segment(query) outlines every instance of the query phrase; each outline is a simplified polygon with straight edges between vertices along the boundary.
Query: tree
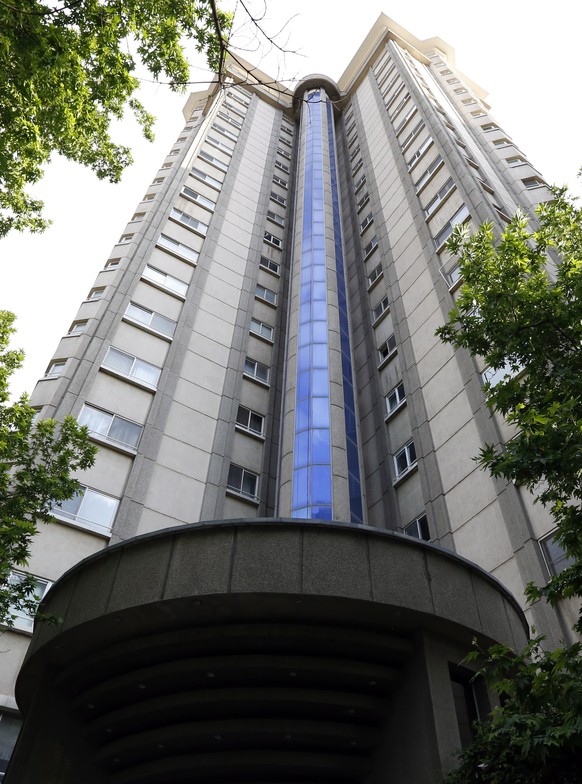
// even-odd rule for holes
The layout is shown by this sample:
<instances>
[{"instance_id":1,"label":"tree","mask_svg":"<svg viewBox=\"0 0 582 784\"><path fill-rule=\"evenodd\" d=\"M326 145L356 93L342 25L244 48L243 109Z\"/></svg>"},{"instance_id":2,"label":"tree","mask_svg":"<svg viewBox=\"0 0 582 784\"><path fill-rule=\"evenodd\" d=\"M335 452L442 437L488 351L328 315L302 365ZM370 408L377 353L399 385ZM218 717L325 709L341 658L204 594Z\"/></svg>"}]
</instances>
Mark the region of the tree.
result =
<instances>
[{"instance_id":1,"label":"tree","mask_svg":"<svg viewBox=\"0 0 582 784\"><path fill-rule=\"evenodd\" d=\"M564 598L582 598L582 317L582 212L562 189L554 189L552 200L536 208L540 228L530 231L527 216L518 212L500 238L495 238L492 224L483 224L472 237L456 228L448 249L458 256L464 284L448 322L436 332L446 342L482 357L496 377L484 386L488 405L515 427L515 436L505 444L487 445L477 457L482 466L496 476L528 488L547 509L556 527L555 540L563 549L571 564L544 586L528 585L527 594L529 601L545 599L554 605ZM476 724L473 744L462 752L460 768L446 779L447 784L506 784L553 784L579 781L582 758L582 657L579 643L550 652L543 649L543 638L537 638L518 654L502 646L474 652L467 658L481 663L481 672L502 698L488 722ZM574 626L582 633L582 615Z\"/></svg>"},{"instance_id":2,"label":"tree","mask_svg":"<svg viewBox=\"0 0 582 784\"><path fill-rule=\"evenodd\" d=\"M73 497L80 484L70 476L73 471L87 469L93 464L96 450L88 439L86 428L79 426L73 417L66 417L62 424L50 419L35 421L36 411L28 404L26 394L13 404L9 404L8 382L11 375L22 363L23 352L8 348L15 316L7 311L0 311L0 624L11 627L16 612L23 611L34 615L37 603L34 594L34 579L29 577L14 579L14 567L26 567L29 558L31 542L37 532L39 521L47 523L52 520L51 510L56 503Z\"/></svg>"},{"instance_id":3,"label":"tree","mask_svg":"<svg viewBox=\"0 0 582 784\"><path fill-rule=\"evenodd\" d=\"M38 181L53 152L90 167L100 177L117 183L123 170L132 161L129 148L114 143L109 134L111 120L122 117L127 108L132 110L147 138L152 138L153 118L134 96L139 84L136 72L139 62L156 78L164 74L173 89L181 90L188 81L189 67L184 41L205 52L210 70L220 73L224 65L225 42L233 17L219 10L213 0L0 0L0 75L3 88L0 95L0 238L11 229L41 231L48 225L41 215L43 204L26 193L26 186Z\"/></svg>"}]
</instances>

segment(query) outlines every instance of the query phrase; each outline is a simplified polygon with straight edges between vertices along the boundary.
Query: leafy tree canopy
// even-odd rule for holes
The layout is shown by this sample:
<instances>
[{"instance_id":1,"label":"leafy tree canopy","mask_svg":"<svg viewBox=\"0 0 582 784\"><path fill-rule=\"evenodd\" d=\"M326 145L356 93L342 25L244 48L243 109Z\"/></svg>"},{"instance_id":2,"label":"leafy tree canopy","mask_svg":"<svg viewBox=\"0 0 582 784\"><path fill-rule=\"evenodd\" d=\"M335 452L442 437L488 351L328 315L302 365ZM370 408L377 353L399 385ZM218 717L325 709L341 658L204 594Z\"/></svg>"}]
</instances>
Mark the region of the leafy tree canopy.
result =
<instances>
[{"instance_id":1,"label":"leafy tree canopy","mask_svg":"<svg viewBox=\"0 0 582 784\"><path fill-rule=\"evenodd\" d=\"M485 385L488 405L516 427L516 436L503 446L489 445L482 450L479 461L495 475L529 488L548 509L557 527L557 541L575 562L558 577L553 577L545 588L530 588L530 598L545 597L553 604L562 598L582 595L582 342L582 212L562 189L554 191L554 199L537 207L539 228L531 233L526 216L518 212L498 242L494 237L492 224L484 224L472 237L466 237L461 230L456 230L449 249L459 255L464 284L448 322L437 332L443 340L481 356L491 369L501 371L502 380ZM560 263L552 264L549 253L556 253Z\"/></svg>"},{"instance_id":2,"label":"leafy tree canopy","mask_svg":"<svg viewBox=\"0 0 582 784\"><path fill-rule=\"evenodd\" d=\"M488 405L515 427L516 435L507 444L486 446L479 456L480 463L494 475L527 487L548 510L556 526L555 538L568 557L570 566L543 586L528 586L529 601L546 598L552 605L565 598L582 598L582 325L582 212L562 189L554 189L552 200L537 207L538 229L530 231L527 217L518 212L499 240L495 238L492 224L484 224L471 238L457 228L448 248L459 256L464 284L448 322L437 331L443 340L482 357L497 377L485 385ZM475 724L473 743L461 753L460 767L446 778L446 784L573 784L579 781L582 762L582 660L580 643L550 651L544 650L542 638L535 638L519 655L503 645L472 653L467 659L480 662L482 673L502 700L488 721ZM574 627L582 633L582 615Z\"/></svg>"},{"instance_id":3,"label":"leafy tree canopy","mask_svg":"<svg viewBox=\"0 0 582 784\"><path fill-rule=\"evenodd\" d=\"M11 580L14 567L25 567L29 559L31 542L36 533L39 521L51 522L51 507L56 503L72 497L79 488L79 483L70 476L72 472L90 467L93 463L96 449L88 440L86 428L79 426L73 417L66 417L62 424L50 419L34 421L36 411L28 404L26 394L13 404L9 404L8 382L11 375L22 363L23 353L8 348L14 316L6 311L0 311L0 624L11 626L16 612L24 610L34 615L36 604L33 593L34 579Z\"/></svg>"},{"instance_id":4,"label":"leafy tree canopy","mask_svg":"<svg viewBox=\"0 0 582 784\"><path fill-rule=\"evenodd\" d=\"M163 75L177 90L188 81L189 72L186 45L205 52L210 70L217 72L222 65L224 37L231 25L231 16L219 10L213 0L0 0L0 228L0 238L11 229L41 231L48 225L41 214L43 204L26 193L26 185L38 181L53 151L89 167L100 177L116 183L131 160L129 148L117 144L110 138L109 127L113 118L121 118L128 107L132 110L147 138L152 138L153 118L134 96L139 84L135 74L140 61L156 79Z\"/></svg>"}]
</instances>

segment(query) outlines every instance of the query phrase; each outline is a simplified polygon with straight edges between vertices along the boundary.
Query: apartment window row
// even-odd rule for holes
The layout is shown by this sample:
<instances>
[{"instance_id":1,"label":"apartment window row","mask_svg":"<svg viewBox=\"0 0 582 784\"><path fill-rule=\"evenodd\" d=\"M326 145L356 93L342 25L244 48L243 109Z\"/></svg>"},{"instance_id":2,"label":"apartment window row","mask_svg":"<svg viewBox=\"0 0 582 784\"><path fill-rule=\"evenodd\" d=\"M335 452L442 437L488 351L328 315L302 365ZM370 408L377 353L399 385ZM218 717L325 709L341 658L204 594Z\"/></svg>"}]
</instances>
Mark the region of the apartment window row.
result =
<instances>
[{"instance_id":1,"label":"apartment window row","mask_svg":"<svg viewBox=\"0 0 582 784\"><path fill-rule=\"evenodd\" d=\"M267 218L278 225L284 228L285 222L284 217L274 212L269 210L267 213Z\"/></svg>"},{"instance_id":2,"label":"apartment window row","mask_svg":"<svg viewBox=\"0 0 582 784\"><path fill-rule=\"evenodd\" d=\"M367 281L368 279L368 291L372 288L383 275L382 263L380 262L372 271L368 276Z\"/></svg>"},{"instance_id":3,"label":"apartment window row","mask_svg":"<svg viewBox=\"0 0 582 784\"><path fill-rule=\"evenodd\" d=\"M194 264L198 262L199 252L167 235L162 233L157 240L156 245L161 248L180 258Z\"/></svg>"},{"instance_id":4,"label":"apartment window row","mask_svg":"<svg viewBox=\"0 0 582 784\"><path fill-rule=\"evenodd\" d=\"M135 303L131 302L128 305L125 312L125 316L132 321L148 328L167 337L172 338L177 325L176 322L169 318Z\"/></svg>"},{"instance_id":5,"label":"apartment window row","mask_svg":"<svg viewBox=\"0 0 582 784\"><path fill-rule=\"evenodd\" d=\"M367 190L359 199L357 202L357 209L358 213L362 210L364 206L368 203L370 198L369 193Z\"/></svg>"},{"instance_id":6,"label":"apartment window row","mask_svg":"<svg viewBox=\"0 0 582 784\"><path fill-rule=\"evenodd\" d=\"M440 169L444 162L441 156L438 154L421 175L415 185L417 194L421 191L423 187L427 184L435 173Z\"/></svg>"},{"instance_id":7,"label":"apartment window row","mask_svg":"<svg viewBox=\"0 0 582 784\"><path fill-rule=\"evenodd\" d=\"M410 523L405 526L403 530L405 534L421 540L428 541L431 539L429 526L426 514L422 514Z\"/></svg>"},{"instance_id":8,"label":"apartment window row","mask_svg":"<svg viewBox=\"0 0 582 784\"><path fill-rule=\"evenodd\" d=\"M284 207L286 207L286 205L287 199L273 191L271 191L270 195L270 199L278 203Z\"/></svg>"},{"instance_id":9,"label":"apartment window row","mask_svg":"<svg viewBox=\"0 0 582 784\"><path fill-rule=\"evenodd\" d=\"M366 217L360 224L360 234L364 234L362 233L372 224L374 220L372 211Z\"/></svg>"},{"instance_id":10,"label":"apartment window row","mask_svg":"<svg viewBox=\"0 0 582 784\"><path fill-rule=\"evenodd\" d=\"M289 166L286 165L281 162L276 160L275 163L275 168L276 168L282 171L287 174L290 174L290 170Z\"/></svg>"},{"instance_id":11,"label":"apartment window row","mask_svg":"<svg viewBox=\"0 0 582 784\"><path fill-rule=\"evenodd\" d=\"M188 228L188 229L197 233L204 237L206 236L208 229L208 225L199 220L176 208L172 208L169 217L173 220Z\"/></svg>"},{"instance_id":12,"label":"apartment window row","mask_svg":"<svg viewBox=\"0 0 582 784\"><path fill-rule=\"evenodd\" d=\"M270 371L269 367L258 361L246 356L244 366L243 373L246 377L259 382L264 385L268 386L270 381Z\"/></svg>"},{"instance_id":13,"label":"apartment window row","mask_svg":"<svg viewBox=\"0 0 582 784\"><path fill-rule=\"evenodd\" d=\"M216 122L212 124L212 128L227 138L233 141L238 141L238 135Z\"/></svg>"},{"instance_id":14,"label":"apartment window row","mask_svg":"<svg viewBox=\"0 0 582 784\"><path fill-rule=\"evenodd\" d=\"M230 463L229 472L227 482L227 490L246 499L257 502L259 501L258 494L258 483L259 479L258 475L240 466Z\"/></svg>"},{"instance_id":15,"label":"apartment window row","mask_svg":"<svg viewBox=\"0 0 582 784\"><path fill-rule=\"evenodd\" d=\"M417 112L417 107L413 105L409 110L405 116L399 124L395 128L395 133L398 134L402 131L412 118Z\"/></svg>"},{"instance_id":16,"label":"apartment window row","mask_svg":"<svg viewBox=\"0 0 582 784\"><path fill-rule=\"evenodd\" d=\"M433 143L433 138L429 135L421 144L417 150L407 162L407 167L410 172L416 164Z\"/></svg>"},{"instance_id":17,"label":"apartment window row","mask_svg":"<svg viewBox=\"0 0 582 784\"><path fill-rule=\"evenodd\" d=\"M421 119L414 127L401 143L401 148L403 153L405 152L414 140L420 133L425 127L424 120Z\"/></svg>"},{"instance_id":18,"label":"apartment window row","mask_svg":"<svg viewBox=\"0 0 582 784\"><path fill-rule=\"evenodd\" d=\"M259 266L262 268L278 276L280 275L280 264L277 262L272 260L264 256L260 256Z\"/></svg>"},{"instance_id":19,"label":"apartment window row","mask_svg":"<svg viewBox=\"0 0 582 784\"><path fill-rule=\"evenodd\" d=\"M400 381L386 396L386 412L388 417L395 413L398 410L403 407L406 402L404 383Z\"/></svg>"},{"instance_id":20,"label":"apartment window row","mask_svg":"<svg viewBox=\"0 0 582 784\"><path fill-rule=\"evenodd\" d=\"M76 494L70 499L61 502L52 508L52 514L58 519L76 524L80 526L109 537L119 503L118 499L83 485L82 484Z\"/></svg>"},{"instance_id":21,"label":"apartment window row","mask_svg":"<svg viewBox=\"0 0 582 784\"><path fill-rule=\"evenodd\" d=\"M226 172L228 169L228 165L209 153L202 149L199 153L198 157L221 171Z\"/></svg>"},{"instance_id":22,"label":"apartment window row","mask_svg":"<svg viewBox=\"0 0 582 784\"><path fill-rule=\"evenodd\" d=\"M78 418L79 424L87 427L89 433L114 445L133 450L137 449L143 430L143 426L118 415L95 407L85 403Z\"/></svg>"},{"instance_id":23,"label":"apartment window row","mask_svg":"<svg viewBox=\"0 0 582 784\"><path fill-rule=\"evenodd\" d=\"M219 191L221 190L222 186L222 182L213 177L205 172L201 170L196 167L193 167L190 172L190 176L191 176L207 184L211 187Z\"/></svg>"},{"instance_id":24,"label":"apartment window row","mask_svg":"<svg viewBox=\"0 0 582 784\"><path fill-rule=\"evenodd\" d=\"M277 148L277 154L278 154L285 158L289 160L291 160L291 154L285 150L281 149L282 148Z\"/></svg>"},{"instance_id":25,"label":"apartment window row","mask_svg":"<svg viewBox=\"0 0 582 784\"><path fill-rule=\"evenodd\" d=\"M235 119L225 112L221 110L218 111L218 116L225 121L234 127L240 130L242 127L242 123Z\"/></svg>"},{"instance_id":26,"label":"apartment window row","mask_svg":"<svg viewBox=\"0 0 582 784\"><path fill-rule=\"evenodd\" d=\"M225 109L244 119L246 117L246 113L238 108L228 101L224 101L223 105Z\"/></svg>"},{"instance_id":27,"label":"apartment window row","mask_svg":"<svg viewBox=\"0 0 582 784\"><path fill-rule=\"evenodd\" d=\"M294 129L288 126L283 122L281 125L281 131L292 137L294 136Z\"/></svg>"},{"instance_id":28,"label":"apartment window row","mask_svg":"<svg viewBox=\"0 0 582 784\"><path fill-rule=\"evenodd\" d=\"M235 426L238 429L257 436L262 437L264 436L265 423L265 417L258 413L239 404Z\"/></svg>"},{"instance_id":29,"label":"apartment window row","mask_svg":"<svg viewBox=\"0 0 582 784\"><path fill-rule=\"evenodd\" d=\"M376 249L378 246L378 241L377 237L373 237L367 244L363 249L364 257L364 262L368 259Z\"/></svg>"},{"instance_id":30,"label":"apartment window row","mask_svg":"<svg viewBox=\"0 0 582 784\"><path fill-rule=\"evenodd\" d=\"M385 296L372 310L372 322L375 326L382 318L382 317L388 313L390 309L388 296Z\"/></svg>"},{"instance_id":31,"label":"apartment window row","mask_svg":"<svg viewBox=\"0 0 582 784\"><path fill-rule=\"evenodd\" d=\"M260 284L256 284L255 296L260 299L265 301L271 305L276 306L277 302L277 294L272 290Z\"/></svg>"},{"instance_id":32,"label":"apartment window row","mask_svg":"<svg viewBox=\"0 0 582 784\"><path fill-rule=\"evenodd\" d=\"M270 342L273 342L274 334L274 328L271 326L253 317L250 322L250 332L255 335L264 339Z\"/></svg>"},{"instance_id":33,"label":"apartment window row","mask_svg":"<svg viewBox=\"0 0 582 784\"><path fill-rule=\"evenodd\" d=\"M213 212L216 206L216 203L188 186L183 186L180 195L198 205L212 212Z\"/></svg>"},{"instance_id":34,"label":"apartment window row","mask_svg":"<svg viewBox=\"0 0 582 784\"><path fill-rule=\"evenodd\" d=\"M34 629L34 616L24 610L12 606L8 609L8 613L12 621L11 629L32 633ZM34 583L32 594L29 595L30 599L35 601L38 606L53 583L50 581L33 575ZM25 578L31 576L14 570L9 576L8 581L10 584L15 585L23 581ZM3 723L6 714L1 714Z\"/></svg>"},{"instance_id":35,"label":"apartment window row","mask_svg":"<svg viewBox=\"0 0 582 784\"><path fill-rule=\"evenodd\" d=\"M429 219L440 206L456 188L455 184L452 178L449 178L439 190L436 195L432 198L424 209L425 218Z\"/></svg>"},{"instance_id":36,"label":"apartment window row","mask_svg":"<svg viewBox=\"0 0 582 784\"><path fill-rule=\"evenodd\" d=\"M287 189L288 187L288 182L277 175L273 175L273 179L272 177L273 182L283 188Z\"/></svg>"},{"instance_id":37,"label":"apartment window row","mask_svg":"<svg viewBox=\"0 0 582 784\"><path fill-rule=\"evenodd\" d=\"M212 136L208 135L205 140L208 144L212 146L230 156L234 153L234 148L227 144Z\"/></svg>"},{"instance_id":38,"label":"apartment window row","mask_svg":"<svg viewBox=\"0 0 582 784\"><path fill-rule=\"evenodd\" d=\"M266 231L264 233L264 241L271 245L280 249L283 247L283 243L281 239L273 235L270 232Z\"/></svg>"},{"instance_id":39,"label":"apartment window row","mask_svg":"<svg viewBox=\"0 0 582 784\"><path fill-rule=\"evenodd\" d=\"M55 360L50 363L44 375L45 379L57 378L63 373L66 363L66 358L61 360Z\"/></svg>"},{"instance_id":40,"label":"apartment window row","mask_svg":"<svg viewBox=\"0 0 582 784\"><path fill-rule=\"evenodd\" d=\"M463 205L442 228L434 238L435 247L439 251L443 245L450 236L453 230L456 225L465 221L471 216L466 205Z\"/></svg>"},{"instance_id":41,"label":"apartment window row","mask_svg":"<svg viewBox=\"0 0 582 784\"><path fill-rule=\"evenodd\" d=\"M386 108L389 110L391 107L400 96L404 90L405 86L403 82L397 89L394 93L392 97L387 101ZM403 108L405 104L410 98L410 94L407 94L399 103L396 107L392 116L393 117ZM399 79L395 76L395 80Z\"/></svg>"},{"instance_id":42,"label":"apartment window row","mask_svg":"<svg viewBox=\"0 0 582 784\"><path fill-rule=\"evenodd\" d=\"M410 93L407 93L405 97L399 102L391 116L392 123L397 116L404 108L410 99ZM390 106L390 102L387 108L391 107ZM397 93L394 97L396 97Z\"/></svg>"},{"instance_id":43,"label":"apartment window row","mask_svg":"<svg viewBox=\"0 0 582 784\"><path fill-rule=\"evenodd\" d=\"M162 369L133 355L112 346L110 346L102 363L101 367L129 380L151 388L156 390Z\"/></svg>"},{"instance_id":44,"label":"apartment window row","mask_svg":"<svg viewBox=\"0 0 582 784\"><path fill-rule=\"evenodd\" d=\"M393 458L395 477L395 481L399 480L412 471L417 465L417 460L414 442L411 438L399 451L395 453Z\"/></svg>"},{"instance_id":45,"label":"apartment window row","mask_svg":"<svg viewBox=\"0 0 582 784\"><path fill-rule=\"evenodd\" d=\"M378 349L379 361L380 365L392 358L397 352L397 346L395 336L393 332L380 346Z\"/></svg>"},{"instance_id":46,"label":"apartment window row","mask_svg":"<svg viewBox=\"0 0 582 784\"><path fill-rule=\"evenodd\" d=\"M147 264L142 274L142 278L174 294L179 295L182 299L186 296L188 288L187 283L159 269Z\"/></svg>"}]
</instances>

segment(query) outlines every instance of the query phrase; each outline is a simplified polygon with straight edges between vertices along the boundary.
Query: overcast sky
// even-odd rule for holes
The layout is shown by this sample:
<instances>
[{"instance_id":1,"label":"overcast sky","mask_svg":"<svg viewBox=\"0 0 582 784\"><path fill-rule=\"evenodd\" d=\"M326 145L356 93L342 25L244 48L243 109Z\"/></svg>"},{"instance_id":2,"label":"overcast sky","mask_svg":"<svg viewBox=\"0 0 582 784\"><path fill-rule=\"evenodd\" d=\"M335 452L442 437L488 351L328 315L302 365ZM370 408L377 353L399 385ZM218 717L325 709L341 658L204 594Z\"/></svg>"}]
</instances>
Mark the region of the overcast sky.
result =
<instances>
[{"instance_id":1,"label":"overcast sky","mask_svg":"<svg viewBox=\"0 0 582 784\"><path fill-rule=\"evenodd\" d=\"M290 20L280 41L301 54L284 56L244 50L241 54L277 78L292 79L317 71L337 80L382 11L420 39L439 36L455 49L457 67L487 91L492 115L551 184L568 184L576 194L582 194L582 187L575 174L582 165L579 37L582 26L582 5L569 0L511 0L505 3L470 3L465 0L387 0L383 3L370 0L269 0L267 17L261 24L273 34ZM46 214L54 223L43 235L14 234L0 241L0 263L3 269L0 307L17 313L18 334L13 344L24 348L27 355L23 369L14 376L12 392L32 391L37 379L44 373L59 340L74 319L77 310L176 137L183 126L182 108L187 96L172 94L167 87L144 82L143 101L158 118L155 144L143 141L132 119L116 127L115 140L132 145L135 162L118 185L103 183L77 165L54 159L34 193L46 203ZM209 79L202 57L193 56L192 80ZM237 15L237 42L253 46L239 11ZM250 3L260 9L258 0Z\"/></svg>"}]
</instances>

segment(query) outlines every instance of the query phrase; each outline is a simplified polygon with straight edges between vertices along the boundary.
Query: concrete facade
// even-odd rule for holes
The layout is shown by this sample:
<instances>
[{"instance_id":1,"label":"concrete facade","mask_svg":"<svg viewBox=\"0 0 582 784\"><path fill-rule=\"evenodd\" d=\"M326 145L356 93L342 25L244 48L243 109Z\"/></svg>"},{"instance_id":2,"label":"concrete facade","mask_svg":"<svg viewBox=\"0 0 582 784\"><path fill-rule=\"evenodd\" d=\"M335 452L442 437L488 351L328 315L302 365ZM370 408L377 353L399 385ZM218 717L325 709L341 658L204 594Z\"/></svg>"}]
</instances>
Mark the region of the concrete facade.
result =
<instances>
[{"instance_id":1,"label":"concrete facade","mask_svg":"<svg viewBox=\"0 0 582 784\"><path fill-rule=\"evenodd\" d=\"M76 313L30 400L44 418L73 415L86 424L100 449L95 466L79 476L82 494L55 511L55 522L36 538L29 567L43 590L83 559L110 565L110 548L156 532L212 520L313 516L426 540L467 559L495 577L524 607L523 592L528 582L544 583L553 568L550 521L521 488L488 477L472 460L485 443L503 443L512 433L484 404L482 362L439 342L434 333L453 305L460 279L443 244L454 224L493 221L498 232L518 206L530 213L549 193L538 172L492 118L483 91L455 67L454 50L439 38L421 41L382 15L337 83L322 75L309 76L293 92L239 62L230 66L226 85L191 94L184 111L186 123ZM13 682L25 655L33 624L19 618L15 629L4 633L7 649L0 678L0 746L3 725L12 737L17 714ZM572 623L568 610L537 605L526 610L527 619L554 644L567 637ZM429 648L440 661L460 661L443 652L451 643L446 634L414 649L425 685L431 681ZM307 284L301 266L313 249L325 259ZM453 746L438 742L433 749L439 771ZM317 107L320 141L311 141L311 102ZM313 191L310 177L322 187L321 205L307 202ZM423 588L403 571L408 589L421 595ZM318 306L320 270L324 275L325 307ZM303 399L298 390L302 371L311 386ZM297 358L309 347L309 374ZM336 553L330 539L329 571ZM323 480L333 489L324 501ZM130 595L138 607L142 588ZM309 296L309 319L301 310ZM269 552L260 563L269 572ZM211 563L221 569L218 551Z\"/></svg>"}]
</instances>

